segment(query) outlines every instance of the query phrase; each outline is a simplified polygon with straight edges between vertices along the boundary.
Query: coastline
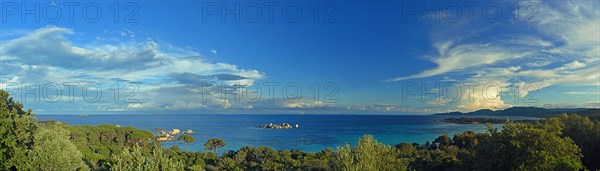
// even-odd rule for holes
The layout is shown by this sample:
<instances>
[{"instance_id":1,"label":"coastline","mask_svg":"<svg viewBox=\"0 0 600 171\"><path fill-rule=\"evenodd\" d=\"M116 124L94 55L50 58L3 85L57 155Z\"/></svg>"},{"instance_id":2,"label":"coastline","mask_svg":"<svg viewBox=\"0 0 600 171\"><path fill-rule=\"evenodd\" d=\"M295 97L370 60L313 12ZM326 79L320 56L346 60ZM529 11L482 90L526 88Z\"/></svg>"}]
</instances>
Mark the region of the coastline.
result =
<instances>
[{"instance_id":1,"label":"coastline","mask_svg":"<svg viewBox=\"0 0 600 171\"><path fill-rule=\"evenodd\" d=\"M161 142L165 148L179 145L182 150L191 151L202 151L202 143L209 137L220 137L230 143L224 150L236 150L245 146L268 146L278 150L290 150L295 149L310 152L318 152L327 148L332 148L348 143L352 146L359 137L365 134L371 134L383 143L389 145L395 145L401 142L410 142L423 143L427 141L431 141L440 135L447 134L451 135L469 130L480 132L485 130L485 125L459 125L444 123L438 123L434 121L439 116L419 115L338 115L250 115L244 114L222 115L218 114L206 115L190 115L184 114L162 115L147 114L131 115L124 114L120 115L91 115L84 117L73 115L38 115L38 120L56 120L73 125L91 125L110 124L133 127L154 132L154 128L158 127L168 129L174 128L191 129L197 133L192 136L198 141L184 146L176 141ZM281 123L286 122L299 124L300 128L276 130L272 129L256 128L257 124L271 123Z\"/></svg>"}]
</instances>

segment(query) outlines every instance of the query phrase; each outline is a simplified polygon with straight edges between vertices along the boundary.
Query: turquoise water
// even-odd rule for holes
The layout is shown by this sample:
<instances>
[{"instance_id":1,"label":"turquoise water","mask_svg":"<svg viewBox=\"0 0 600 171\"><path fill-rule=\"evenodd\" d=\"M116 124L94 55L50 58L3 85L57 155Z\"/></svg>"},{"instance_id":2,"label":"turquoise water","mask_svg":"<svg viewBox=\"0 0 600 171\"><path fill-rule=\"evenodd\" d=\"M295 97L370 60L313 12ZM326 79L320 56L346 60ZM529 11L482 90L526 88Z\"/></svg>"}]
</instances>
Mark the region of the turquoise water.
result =
<instances>
[{"instance_id":1,"label":"turquoise water","mask_svg":"<svg viewBox=\"0 0 600 171\"><path fill-rule=\"evenodd\" d=\"M313 152L323 150L329 147L333 148L348 143L353 145L359 137L365 134L372 134L379 141L385 144L394 145L403 142L411 142L423 143L427 140L431 141L437 137L446 133L451 135L469 130L480 132L485 131L485 126L480 124L460 124L442 123L437 121L445 116L438 116L374 115L301 115L297 114L283 115L261 115L239 114L235 115L223 114L208 115L176 114L106 114L85 116L71 115L38 115L38 120L55 120L74 125L88 124L92 125L107 124L117 124L123 126L131 126L152 131L158 127L168 130L172 128L177 128L183 131L190 129L196 132L193 136L196 141L184 147L183 143L175 141L164 142L162 146L169 147L177 144L182 149L190 151L198 151L203 150L203 145L209 138L221 138L227 142L227 146L222 150L236 150L244 146L268 146L274 149L296 149ZM299 128L280 130L255 128L259 125L271 123L283 124L284 121L293 125L298 124Z\"/></svg>"}]
</instances>

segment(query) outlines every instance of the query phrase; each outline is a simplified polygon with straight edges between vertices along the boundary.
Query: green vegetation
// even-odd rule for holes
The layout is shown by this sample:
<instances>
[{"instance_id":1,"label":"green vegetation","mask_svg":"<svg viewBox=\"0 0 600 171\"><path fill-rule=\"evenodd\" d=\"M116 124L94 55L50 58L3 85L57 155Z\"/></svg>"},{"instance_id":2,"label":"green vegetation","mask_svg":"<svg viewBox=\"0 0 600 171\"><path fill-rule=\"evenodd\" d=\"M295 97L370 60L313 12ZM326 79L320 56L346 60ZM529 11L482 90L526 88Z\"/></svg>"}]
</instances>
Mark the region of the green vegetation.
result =
<instances>
[{"instance_id":1,"label":"green vegetation","mask_svg":"<svg viewBox=\"0 0 600 171\"><path fill-rule=\"evenodd\" d=\"M512 170L516 168L518 170L579 170L583 168L580 158L582 157L580 150L570 137L561 137L561 129L559 120L554 118L542 124L509 123L505 124L501 132L489 127L487 132L491 135L485 138L477 147L477 156L475 159L475 170Z\"/></svg>"},{"instance_id":2,"label":"green vegetation","mask_svg":"<svg viewBox=\"0 0 600 171\"><path fill-rule=\"evenodd\" d=\"M42 171L60 170L63 168L76 168L78 169L87 168L83 160L83 157L81 153L69 139L69 131L59 126L44 126L36 130L34 134L34 145L30 153L31 164L33 170L44 170Z\"/></svg>"},{"instance_id":3,"label":"green vegetation","mask_svg":"<svg viewBox=\"0 0 600 171\"><path fill-rule=\"evenodd\" d=\"M181 135L180 137L179 135L178 141L182 141L184 142L184 146L187 146L188 143L193 143L195 141L193 137L189 135Z\"/></svg>"},{"instance_id":4,"label":"green vegetation","mask_svg":"<svg viewBox=\"0 0 600 171\"><path fill-rule=\"evenodd\" d=\"M343 170L361 171L366 170L406 170L408 165L408 159L401 157L397 157L402 154L397 149L380 143L373 139L372 135L366 135L359 139L356 147L352 148L347 144L344 146L338 148L334 156L333 165L336 168Z\"/></svg>"},{"instance_id":5,"label":"green vegetation","mask_svg":"<svg viewBox=\"0 0 600 171\"><path fill-rule=\"evenodd\" d=\"M140 130L133 127L120 127L113 125L100 125L98 126L84 125L82 126L63 126L71 132L70 136L71 140L83 154L83 159L88 166L93 169L100 169L106 167L107 162L110 158L112 156L119 154L128 147L140 146L150 148L153 144L153 135L150 131Z\"/></svg>"},{"instance_id":6,"label":"green vegetation","mask_svg":"<svg viewBox=\"0 0 600 171\"><path fill-rule=\"evenodd\" d=\"M0 90L0 166L0 170L27 170L30 166L28 155L33 148L34 142L34 131L37 129L38 125L34 116L31 110L23 110L24 105L13 100L6 91Z\"/></svg>"},{"instance_id":7,"label":"green vegetation","mask_svg":"<svg viewBox=\"0 0 600 171\"><path fill-rule=\"evenodd\" d=\"M268 147L243 147L238 150L224 152L218 157L218 149L225 146L226 142L217 138L211 139L204 144L205 149L213 152L196 152L182 151L176 146L165 149L155 142L154 135L149 131L139 130L132 127L121 127L113 125L84 126L71 126L55 121L37 121L31 110L23 110L23 105L12 100L5 91L0 91L0 166L0 170L317 170L484 170L581 170L585 169L600 170L600 114L572 115L565 114L534 122L505 122L501 131L489 125L487 132L477 133L470 131L452 136L442 135L433 141L422 144L414 143L401 143L392 147L376 141L372 135L366 135L359 139L356 146L344 145L334 150L330 148L315 153L296 150L274 150ZM178 139L186 144L195 140L182 134Z\"/></svg>"},{"instance_id":8,"label":"green vegetation","mask_svg":"<svg viewBox=\"0 0 600 171\"><path fill-rule=\"evenodd\" d=\"M154 146L151 151L143 148L139 146L135 146L132 148L125 148L120 155L118 154L111 157L111 160L108 165L111 170L120 171L147 170L175 171L183 170L183 164L180 162L172 159L164 153L162 147L158 146Z\"/></svg>"},{"instance_id":9,"label":"green vegetation","mask_svg":"<svg viewBox=\"0 0 600 171\"><path fill-rule=\"evenodd\" d=\"M563 114L555 118L550 119L555 120L561 121L557 124L562 128L562 137L567 137L572 139L581 149L583 156L582 160L584 165L591 170L600 170L600 113L593 115L589 115L586 117L575 115L567 115Z\"/></svg>"},{"instance_id":10,"label":"green vegetation","mask_svg":"<svg viewBox=\"0 0 600 171\"><path fill-rule=\"evenodd\" d=\"M226 144L224 140L216 138L211 138L213 139L209 139L204 145L204 149L207 150L214 150L215 155L216 154L218 153L218 149L222 147L226 146Z\"/></svg>"}]
</instances>

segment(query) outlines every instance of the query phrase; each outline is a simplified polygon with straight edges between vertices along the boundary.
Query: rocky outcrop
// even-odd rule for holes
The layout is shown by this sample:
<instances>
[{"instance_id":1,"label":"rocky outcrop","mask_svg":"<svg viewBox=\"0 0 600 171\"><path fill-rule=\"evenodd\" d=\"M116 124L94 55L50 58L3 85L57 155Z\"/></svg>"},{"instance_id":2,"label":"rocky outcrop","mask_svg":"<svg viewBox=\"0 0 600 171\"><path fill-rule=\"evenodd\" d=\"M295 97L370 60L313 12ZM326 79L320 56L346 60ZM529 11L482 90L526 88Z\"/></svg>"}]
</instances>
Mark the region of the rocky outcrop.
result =
<instances>
[{"instance_id":1,"label":"rocky outcrop","mask_svg":"<svg viewBox=\"0 0 600 171\"><path fill-rule=\"evenodd\" d=\"M184 134L194 134L195 132L190 129L189 129L185 131Z\"/></svg>"},{"instance_id":2,"label":"rocky outcrop","mask_svg":"<svg viewBox=\"0 0 600 171\"><path fill-rule=\"evenodd\" d=\"M156 137L156 141L160 141L158 142L165 141L171 141L175 139L175 136L173 136L169 134L163 134L163 135Z\"/></svg>"},{"instance_id":3,"label":"rocky outcrop","mask_svg":"<svg viewBox=\"0 0 600 171\"><path fill-rule=\"evenodd\" d=\"M178 129L172 128L174 129L170 129L172 130L167 133L171 135L176 135L182 132Z\"/></svg>"},{"instance_id":4,"label":"rocky outcrop","mask_svg":"<svg viewBox=\"0 0 600 171\"><path fill-rule=\"evenodd\" d=\"M190 129L186 130L185 132L181 132L179 129L175 128L174 128L167 132L160 130L162 131L158 131L158 135L159 134L156 138L156 141L162 142L163 141L170 141L175 140L176 136L177 135L182 133L185 134L194 134L195 132Z\"/></svg>"},{"instance_id":5,"label":"rocky outcrop","mask_svg":"<svg viewBox=\"0 0 600 171\"><path fill-rule=\"evenodd\" d=\"M294 128L288 123L277 124L269 123L271 124L266 124L259 126L257 126L257 128L261 128L274 129L287 129Z\"/></svg>"}]
</instances>

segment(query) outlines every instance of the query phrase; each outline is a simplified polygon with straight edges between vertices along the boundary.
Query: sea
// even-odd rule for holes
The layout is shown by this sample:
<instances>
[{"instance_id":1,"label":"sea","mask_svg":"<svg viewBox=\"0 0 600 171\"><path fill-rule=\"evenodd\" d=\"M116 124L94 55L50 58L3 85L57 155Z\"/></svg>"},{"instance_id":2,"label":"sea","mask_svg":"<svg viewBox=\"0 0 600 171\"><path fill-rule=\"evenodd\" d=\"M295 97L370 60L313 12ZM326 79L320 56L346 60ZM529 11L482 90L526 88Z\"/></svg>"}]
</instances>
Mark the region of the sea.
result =
<instances>
[{"instance_id":1,"label":"sea","mask_svg":"<svg viewBox=\"0 0 600 171\"><path fill-rule=\"evenodd\" d=\"M66 123L70 125L88 125L113 124L123 126L132 126L137 128L151 131L156 134L154 128L163 128L167 131L174 128L184 131L190 129L194 131L194 142L186 144L176 141L163 142L162 146L167 148L177 145L180 149L190 151L205 151L203 145L209 138L219 138L225 140L227 145L219 150L219 153L230 150L237 150L245 146L267 146L277 150L290 150L295 149L310 152L318 152L327 148L335 148L346 144L355 145L358 138L366 134L372 134L377 141L392 146L404 142L411 143L415 142L421 144L427 141L432 141L439 136L445 134L452 135L466 131L485 132L485 124L458 124L439 122L444 118L450 116L426 115L353 115L283 114L279 115L275 114L102 114L80 115L66 115L38 114L38 120L54 120ZM294 126L298 123L298 128L286 129L273 129L257 128L257 126L270 123L277 124L288 123ZM528 119L535 119L523 117L510 117L511 120ZM496 128L502 125L495 125Z\"/></svg>"}]
</instances>

